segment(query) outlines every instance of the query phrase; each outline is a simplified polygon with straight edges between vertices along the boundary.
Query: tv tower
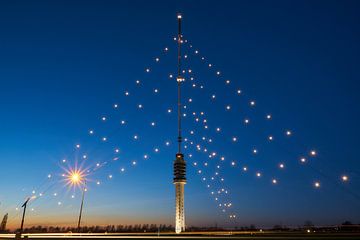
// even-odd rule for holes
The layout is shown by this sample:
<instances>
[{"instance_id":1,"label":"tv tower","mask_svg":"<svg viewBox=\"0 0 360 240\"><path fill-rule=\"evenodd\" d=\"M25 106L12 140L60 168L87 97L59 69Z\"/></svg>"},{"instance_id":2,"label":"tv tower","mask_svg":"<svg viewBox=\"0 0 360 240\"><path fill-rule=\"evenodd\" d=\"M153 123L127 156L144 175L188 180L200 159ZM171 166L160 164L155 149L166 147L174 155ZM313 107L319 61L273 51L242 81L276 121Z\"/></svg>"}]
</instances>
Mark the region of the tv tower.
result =
<instances>
[{"instance_id":1,"label":"tv tower","mask_svg":"<svg viewBox=\"0 0 360 240\"><path fill-rule=\"evenodd\" d=\"M178 151L176 155L176 158L174 162L174 175L173 182L175 186L175 232L180 233L185 230L185 223L184 200L184 186L186 183L186 163L184 159L184 155L181 152L181 144L182 140L181 129L181 84L185 79L181 75L181 48L182 40L181 29L181 25L182 15L178 13L177 17L178 21L178 72L177 78L178 90Z\"/></svg>"}]
</instances>

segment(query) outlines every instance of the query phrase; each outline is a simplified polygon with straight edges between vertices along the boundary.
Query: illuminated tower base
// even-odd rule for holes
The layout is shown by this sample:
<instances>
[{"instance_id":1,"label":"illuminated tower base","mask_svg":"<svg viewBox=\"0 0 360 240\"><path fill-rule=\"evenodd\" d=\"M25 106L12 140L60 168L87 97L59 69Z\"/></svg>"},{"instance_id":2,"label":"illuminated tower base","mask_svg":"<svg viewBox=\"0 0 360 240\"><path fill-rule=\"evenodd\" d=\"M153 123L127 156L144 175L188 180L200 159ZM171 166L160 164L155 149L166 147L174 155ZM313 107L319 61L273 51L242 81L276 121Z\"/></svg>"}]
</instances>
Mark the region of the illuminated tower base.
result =
<instances>
[{"instance_id":1,"label":"illuminated tower base","mask_svg":"<svg viewBox=\"0 0 360 240\"><path fill-rule=\"evenodd\" d=\"M185 231L185 222L184 203L184 188L185 182L176 182L178 183L173 183L175 184L176 198L176 214L175 231L176 233L180 233L183 231Z\"/></svg>"},{"instance_id":2,"label":"illuminated tower base","mask_svg":"<svg viewBox=\"0 0 360 240\"><path fill-rule=\"evenodd\" d=\"M179 153L177 154L176 155L176 159L174 162L174 175L175 195L175 231L176 233L180 233L185 230L185 222L184 201L184 185L186 184L186 180L185 176L186 172L186 163L184 159L183 154Z\"/></svg>"}]
</instances>

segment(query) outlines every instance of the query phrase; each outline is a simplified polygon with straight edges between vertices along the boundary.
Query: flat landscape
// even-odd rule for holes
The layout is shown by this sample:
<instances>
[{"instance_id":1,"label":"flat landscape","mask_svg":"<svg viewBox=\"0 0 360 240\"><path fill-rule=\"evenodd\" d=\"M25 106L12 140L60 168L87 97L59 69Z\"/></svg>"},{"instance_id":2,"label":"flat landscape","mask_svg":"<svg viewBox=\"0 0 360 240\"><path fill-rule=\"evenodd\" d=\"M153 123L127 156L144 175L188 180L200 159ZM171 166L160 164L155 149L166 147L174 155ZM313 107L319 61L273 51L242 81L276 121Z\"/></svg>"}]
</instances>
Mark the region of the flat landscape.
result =
<instances>
[{"instance_id":1,"label":"flat landscape","mask_svg":"<svg viewBox=\"0 0 360 240\"><path fill-rule=\"evenodd\" d=\"M360 232L342 233L326 233L286 232L261 232L263 233L255 232L188 232L183 234L164 233L160 234L154 233L89 233L85 234L69 233L55 233L33 234L23 234L23 238L36 239L107 239L266 239L270 240L283 239L283 240L290 239L336 239L360 239ZM0 234L0 239L15 239L15 234Z\"/></svg>"}]
</instances>

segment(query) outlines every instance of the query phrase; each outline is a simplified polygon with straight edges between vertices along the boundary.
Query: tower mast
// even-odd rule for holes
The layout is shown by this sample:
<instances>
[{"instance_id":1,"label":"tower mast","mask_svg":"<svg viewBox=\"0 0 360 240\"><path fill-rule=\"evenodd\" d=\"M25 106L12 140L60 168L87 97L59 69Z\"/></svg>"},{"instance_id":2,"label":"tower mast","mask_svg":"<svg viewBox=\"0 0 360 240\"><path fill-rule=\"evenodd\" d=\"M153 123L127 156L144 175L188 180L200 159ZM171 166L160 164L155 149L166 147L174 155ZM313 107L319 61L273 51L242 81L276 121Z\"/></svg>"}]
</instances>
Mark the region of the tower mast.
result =
<instances>
[{"instance_id":1,"label":"tower mast","mask_svg":"<svg viewBox=\"0 0 360 240\"><path fill-rule=\"evenodd\" d=\"M178 73L177 77L178 89L178 153L181 153L182 133L181 135L182 128L181 130L181 83L185 80L181 75L181 48L182 40L181 29L181 25L182 15L180 14L179 13L177 17L178 19L178 39L177 37L178 43Z\"/></svg>"},{"instance_id":2,"label":"tower mast","mask_svg":"<svg viewBox=\"0 0 360 240\"><path fill-rule=\"evenodd\" d=\"M176 158L174 162L174 177L173 182L175 186L175 232L180 233L185 230L185 224L184 201L184 186L186 183L186 163L184 159L184 155L181 152L182 135L181 134L181 84L185 80L181 75L182 71L181 68L181 49L182 39L181 30L181 26L182 14L177 14L178 24L178 74L177 76L178 94L178 151L176 155Z\"/></svg>"}]
</instances>

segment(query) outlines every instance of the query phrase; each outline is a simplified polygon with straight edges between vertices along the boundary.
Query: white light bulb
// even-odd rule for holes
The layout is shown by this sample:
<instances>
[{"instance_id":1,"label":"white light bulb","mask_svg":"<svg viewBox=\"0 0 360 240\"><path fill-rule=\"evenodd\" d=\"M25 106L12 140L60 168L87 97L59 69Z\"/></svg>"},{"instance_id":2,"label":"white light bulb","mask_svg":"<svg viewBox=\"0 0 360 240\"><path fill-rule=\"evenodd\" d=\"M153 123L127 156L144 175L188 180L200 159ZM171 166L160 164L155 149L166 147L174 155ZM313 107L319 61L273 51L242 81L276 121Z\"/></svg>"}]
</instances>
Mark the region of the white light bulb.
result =
<instances>
[{"instance_id":1,"label":"white light bulb","mask_svg":"<svg viewBox=\"0 0 360 240\"><path fill-rule=\"evenodd\" d=\"M345 182L349 180L348 176L344 175L341 177L341 178L343 182Z\"/></svg>"}]
</instances>

